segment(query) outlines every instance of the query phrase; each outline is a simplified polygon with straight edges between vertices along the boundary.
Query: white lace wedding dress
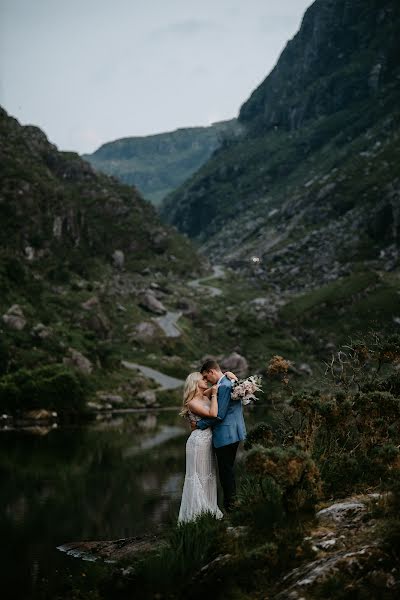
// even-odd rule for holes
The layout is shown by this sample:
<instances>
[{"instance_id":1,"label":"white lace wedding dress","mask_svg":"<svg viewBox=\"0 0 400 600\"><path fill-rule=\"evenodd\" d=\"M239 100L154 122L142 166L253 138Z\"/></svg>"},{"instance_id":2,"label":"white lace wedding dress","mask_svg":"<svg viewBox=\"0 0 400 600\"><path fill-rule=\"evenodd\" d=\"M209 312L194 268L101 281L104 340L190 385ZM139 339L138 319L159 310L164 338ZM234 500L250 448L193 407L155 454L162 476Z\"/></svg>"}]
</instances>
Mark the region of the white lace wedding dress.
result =
<instances>
[{"instance_id":1,"label":"white lace wedding dress","mask_svg":"<svg viewBox=\"0 0 400 600\"><path fill-rule=\"evenodd\" d=\"M217 490L216 463L212 445L212 431L210 427L204 430L195 429L188 438L186 446L186 471L180 509L178 520L179 523L193 520L201 514L207 512L212 514L219 519L223 517L223 513L220 510L217 503ZM196 421L202 418L189 411L189 418Z\"/></svg>"}]
</instances>

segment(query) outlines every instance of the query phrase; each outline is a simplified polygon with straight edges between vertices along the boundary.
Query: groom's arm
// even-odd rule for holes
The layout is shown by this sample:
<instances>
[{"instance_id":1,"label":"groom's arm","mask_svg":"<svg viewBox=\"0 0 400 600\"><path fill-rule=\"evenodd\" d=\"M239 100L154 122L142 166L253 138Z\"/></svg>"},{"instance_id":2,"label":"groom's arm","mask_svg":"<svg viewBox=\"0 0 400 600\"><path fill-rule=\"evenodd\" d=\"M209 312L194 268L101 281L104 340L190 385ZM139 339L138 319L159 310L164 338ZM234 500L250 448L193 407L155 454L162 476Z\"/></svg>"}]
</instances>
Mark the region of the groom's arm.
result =
<instances>
[{"instance_id":1,"label":"groom's arm","mask_svg":"<svg viewBox=\"0 0 400 600\"><path fill-rule=\"evenodd\" d=\"M231 386L224 385L220 386L218 396L218 412L217 417L208 418L208 417L200 419L197 423L197 428L204 429L214 425L219 421L221 421L225 418L228 408L231 395Z\"/></svg>"}]
</instances>

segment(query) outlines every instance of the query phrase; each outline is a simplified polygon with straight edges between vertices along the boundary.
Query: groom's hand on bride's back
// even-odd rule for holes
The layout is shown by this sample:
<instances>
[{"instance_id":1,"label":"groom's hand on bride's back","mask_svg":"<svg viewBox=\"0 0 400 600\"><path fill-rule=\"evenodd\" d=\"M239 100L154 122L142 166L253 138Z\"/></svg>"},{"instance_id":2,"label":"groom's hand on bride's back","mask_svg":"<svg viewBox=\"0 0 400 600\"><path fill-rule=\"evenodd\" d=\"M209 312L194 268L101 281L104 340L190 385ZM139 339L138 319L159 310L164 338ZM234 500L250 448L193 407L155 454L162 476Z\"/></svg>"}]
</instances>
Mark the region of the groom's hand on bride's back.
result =
<instances>
[{"instance_id":1,"label":"groom's hand on bride's back","mask_svg":"<svg viewBox=\"0 0 400 600\"><path fill-rule=\"evenodd\" d=\"M190 421L191 431L194 431L196 428L196 422L192 420Z\"/></svg>"}]
</instances>

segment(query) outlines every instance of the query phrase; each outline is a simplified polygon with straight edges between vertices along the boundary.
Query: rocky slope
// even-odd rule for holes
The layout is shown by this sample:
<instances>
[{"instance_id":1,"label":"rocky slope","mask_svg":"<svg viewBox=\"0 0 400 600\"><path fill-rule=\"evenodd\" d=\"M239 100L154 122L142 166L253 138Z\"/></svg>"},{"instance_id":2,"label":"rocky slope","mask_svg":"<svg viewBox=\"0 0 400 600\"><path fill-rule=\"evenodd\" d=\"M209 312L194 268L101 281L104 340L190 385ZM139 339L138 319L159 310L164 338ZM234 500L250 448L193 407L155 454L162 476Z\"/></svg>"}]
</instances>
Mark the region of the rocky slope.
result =
<instances>
[{"instance_id":1,"label":"rocky slope","mask_svg":"<svg viewBox=\"0 0 400 600\"><path fill-rule=\"evenodd\" d=\"M144 196L155 204L159 204L166 195L178 187L205 163L226 136L236 135L240 128L235 120L215 123L208 127L181 128L176 131L141 137L128 137L104 144L92 154L87 154L83 156L97 170L116 177L123 182L137 187Z\"/></svg>"},{"instance_id":2,"label":"rocky slope","mask_svg":"<svg viewBox=\"0 0 400 600\"><path fill-rule=\"evenodd\" d=\"M169 303L176 304L175 291L190 277L202 273L203 268L190 242L170 228L162 225L153 206L142 199L135 189L121 184L107 176L99 174L76 154L58 151L38 127L21 125L0 109L0 152L1 174L0 213L2 226L0 234L0 312L1 318L0 373L15 373L22 367L32 369L51 363L60 363L97 378L97 385L113 386L113 372L118 370L118 357L133 358L153 344L160 348L169 344L169 338L155 320L160 315L168 315ZM136 394L141 389L137 378L131 372L129 376ZM121 398L105 395L105 401L122 402ZM126 397L133 395L131 387L127 384Z\"/></svg>"},{"instance_id":3,"label":"rocky slope","mask_svg":"<svg viewBox=\"0 0 400 600\"><path fill-rule=\"evenodd\" d=\"M399 37L400 7L394 0L366 2L349 0L317 0L306 12L299 32L286 46L275 68L241 108L239 122L244 130L240 138L228 140L192 178L165 200L162 209L164 218L201 243L204 253L268 283L280 296L307 292L363 268L391 271L398 266L399 219L400 99Z\"/></svg>"}]
</instances>

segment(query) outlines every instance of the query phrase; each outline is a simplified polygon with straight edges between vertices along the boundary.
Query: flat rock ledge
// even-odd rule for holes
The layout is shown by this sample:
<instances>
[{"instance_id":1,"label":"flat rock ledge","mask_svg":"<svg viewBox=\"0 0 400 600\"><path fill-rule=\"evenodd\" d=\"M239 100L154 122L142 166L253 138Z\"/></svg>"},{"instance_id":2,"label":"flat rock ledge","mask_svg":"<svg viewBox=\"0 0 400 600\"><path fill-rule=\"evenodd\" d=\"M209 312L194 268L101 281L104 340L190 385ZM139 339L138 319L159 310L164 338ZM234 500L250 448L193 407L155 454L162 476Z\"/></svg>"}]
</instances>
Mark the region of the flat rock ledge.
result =
<instances>
[{"instance_id":1,"label":"flat rock ledge","mask_svg":"<svg viewBox=\"0 0 400 600\"><path fill-rule=\"evenodd\" d=\"M93 562L97 560L101 560L114 563L126 558L132 558L137 555L157 549L163 546L166 542L160 536L148 534L146 535L104 541L86 541L66 543L57 547L58 550L74 557Z\"/></svg>"}]
</instances>

